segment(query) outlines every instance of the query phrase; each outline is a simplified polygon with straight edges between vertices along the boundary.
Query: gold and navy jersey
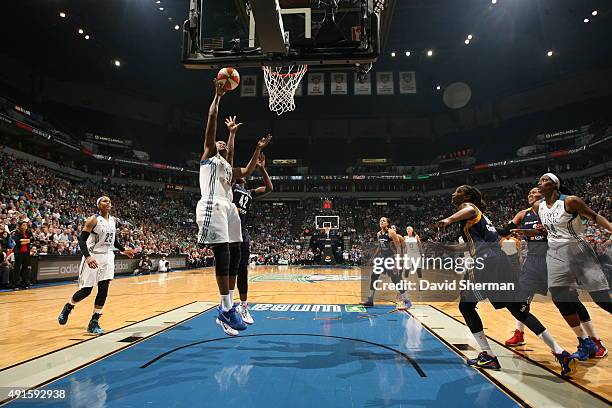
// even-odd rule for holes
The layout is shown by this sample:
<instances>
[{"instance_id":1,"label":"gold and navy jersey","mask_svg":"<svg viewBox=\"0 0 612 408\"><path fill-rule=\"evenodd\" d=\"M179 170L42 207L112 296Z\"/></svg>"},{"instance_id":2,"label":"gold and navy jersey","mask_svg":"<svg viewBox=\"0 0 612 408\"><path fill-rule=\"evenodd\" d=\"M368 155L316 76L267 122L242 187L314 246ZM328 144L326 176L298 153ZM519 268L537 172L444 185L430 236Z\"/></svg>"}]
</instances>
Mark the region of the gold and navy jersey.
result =
<instances>
[{"instance_id":1,"label":"gold and navy jersey","mask_svg":"<svg viewBox=\"0 0 612 408\"><path fill-rule=\"evenodd\" d=\"M486 254L492 255L503 254L498 243L500 238L495 228L489 219L477 208L473 206L476 211L476 215L473 219L461 221L462 232L462 236L464 240L468 245L471 257L482 256Z\"/></svg>"},{"instance_id":2,"label":"gold and navy jersey","mask_svg":"<svg viewBox=\"0 0 612 408\"><path fill-rule=\"evenodd\" d=\"M528 248L528 256L545 256L548 248L547 242L547 238L544 236L537 236L535 237L526 237ZM519 228L524 229L535 229L540 223L537 215L533 209L531 208L525 210L525 214Z\"/></svg>"}]
</instances>

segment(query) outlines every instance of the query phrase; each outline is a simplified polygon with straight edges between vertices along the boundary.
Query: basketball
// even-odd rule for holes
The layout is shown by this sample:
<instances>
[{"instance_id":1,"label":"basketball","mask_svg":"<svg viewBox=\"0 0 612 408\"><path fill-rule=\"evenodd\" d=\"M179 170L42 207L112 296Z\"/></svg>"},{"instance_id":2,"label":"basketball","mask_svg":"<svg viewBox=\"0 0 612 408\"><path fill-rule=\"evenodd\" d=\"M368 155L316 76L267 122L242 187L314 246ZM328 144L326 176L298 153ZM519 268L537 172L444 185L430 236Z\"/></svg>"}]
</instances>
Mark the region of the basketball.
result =
<instances>
[{"instance_id":1,"label":"basketball","mask_svg":"<svg viewBox=\"0 0 612 408\"><path fill-rule=\"evenodd\" d=\"M216 79L223 84L225 90L230 91L236 89L240 83L240 76L238 70L231 68L222 68L218 73Z\"/></svg>"}]
</instances>

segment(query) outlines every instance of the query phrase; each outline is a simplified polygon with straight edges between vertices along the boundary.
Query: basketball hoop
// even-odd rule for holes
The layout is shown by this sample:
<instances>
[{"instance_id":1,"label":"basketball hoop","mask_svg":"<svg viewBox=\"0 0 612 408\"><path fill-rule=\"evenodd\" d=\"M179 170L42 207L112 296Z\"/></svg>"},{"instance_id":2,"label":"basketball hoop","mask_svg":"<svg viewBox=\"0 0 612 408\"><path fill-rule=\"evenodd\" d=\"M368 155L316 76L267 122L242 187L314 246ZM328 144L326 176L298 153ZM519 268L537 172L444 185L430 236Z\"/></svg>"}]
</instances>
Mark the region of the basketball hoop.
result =
<instances>
[{"instance_id":1,"label":"basketball hoop","mask_svg":"<svg viewBox=\"0 0 612 408\"><path fill-rule=\"evenodd\" d=\"M295 110L295 103L294 99L295 93L300 82L307 70L308 65L293 65L289 66L263 66L264 77L269 96L269 107L271 111L276 112L279 116L286 112Z\"/></svg>"}]
</instances>

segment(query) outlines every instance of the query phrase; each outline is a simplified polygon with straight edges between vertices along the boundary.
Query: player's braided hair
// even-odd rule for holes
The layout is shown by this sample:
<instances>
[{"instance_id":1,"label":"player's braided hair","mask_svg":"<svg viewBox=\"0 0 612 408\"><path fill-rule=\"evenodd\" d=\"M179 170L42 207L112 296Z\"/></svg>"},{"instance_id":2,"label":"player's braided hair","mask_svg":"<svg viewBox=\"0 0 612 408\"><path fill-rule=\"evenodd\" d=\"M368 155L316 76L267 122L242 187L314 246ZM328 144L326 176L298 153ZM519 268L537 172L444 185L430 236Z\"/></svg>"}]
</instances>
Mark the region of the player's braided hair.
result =
<instances>
[{"instance_id":1,"label":"player's braided hair","mask_svg":"<svg viewBox=\"0 0 612 408\"><path fill-rule=\"evenodd\" d=\"M486 203L483 198L481 191L475 187L468 185L463 185L459 187L469 198L469 202L475 205L483 212L486 208Z\"/></svg>"}]
</instances>

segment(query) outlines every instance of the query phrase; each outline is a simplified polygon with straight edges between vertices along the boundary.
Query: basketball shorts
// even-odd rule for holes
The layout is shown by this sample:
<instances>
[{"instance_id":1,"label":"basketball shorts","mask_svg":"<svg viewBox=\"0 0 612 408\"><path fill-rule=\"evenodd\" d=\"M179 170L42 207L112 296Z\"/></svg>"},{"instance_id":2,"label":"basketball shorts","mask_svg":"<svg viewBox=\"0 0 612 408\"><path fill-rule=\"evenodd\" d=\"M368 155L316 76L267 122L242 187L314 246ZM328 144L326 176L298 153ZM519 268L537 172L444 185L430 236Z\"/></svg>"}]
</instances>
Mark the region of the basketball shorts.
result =
<instances>
[{"instance_id":1,"label":"basketball shorts","mask_svg":"<svg viewBox=\"0 0 612 408\"><path fill-rule=\"evenodd\" d=\"M522 290L530 297L534 294L546 295L548 290L547 267L545 256L537 256L527 255L527 256L521 270L519 281Z\"/></svg>"},{"instance_id":2,"label":"basketball shorts","mask_svg":"<svg viewBox=\"0 0 612 408\"><path fill-rule=\"evenodd\" d=\"M210 245L214 244L242 242L241 223L238 210L234 204L230 201L221 197L214 197L212 201L207 199L201 199L198 203L196 209L196 221L199 228L198 239L198 243Z\"/></svg>"},{"instance_id":3,"label":"basketball shorts","mask_svg":"<svg viewBox=\"0 0 612 408\"><path fill-rule=\"evenodd\" d=\"M597 256L591 246L585 242L570 242L552 246L549 241L549 247L546 258L548 274L548 284L549 288L556 287L571 287L576 285L576 283L589 292L606 290L610 289L607 279Z\"/></svg>"},{"instance_id":4,"label":"basketball shorts","mask_svg":"<svg viewBox=\"0 0 612 408\"><path fill-rule=\"evenodd\" d=\"M79 270L78 284L78 288L94 287L101 281L114 279L114 268L115 270L114 261L115 257L113 252L99 254L93 253L90 255L96 260L98 267L95 269L90 268L85 261L85 257L82 258Z\"/></svg>"}]
</instances>

